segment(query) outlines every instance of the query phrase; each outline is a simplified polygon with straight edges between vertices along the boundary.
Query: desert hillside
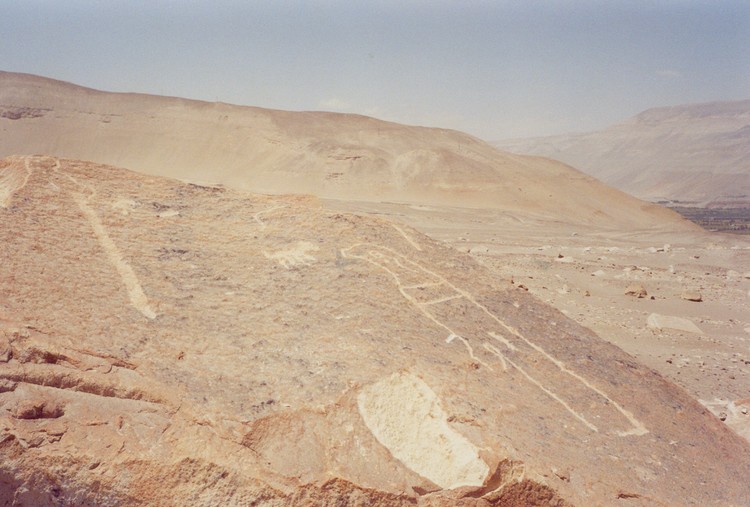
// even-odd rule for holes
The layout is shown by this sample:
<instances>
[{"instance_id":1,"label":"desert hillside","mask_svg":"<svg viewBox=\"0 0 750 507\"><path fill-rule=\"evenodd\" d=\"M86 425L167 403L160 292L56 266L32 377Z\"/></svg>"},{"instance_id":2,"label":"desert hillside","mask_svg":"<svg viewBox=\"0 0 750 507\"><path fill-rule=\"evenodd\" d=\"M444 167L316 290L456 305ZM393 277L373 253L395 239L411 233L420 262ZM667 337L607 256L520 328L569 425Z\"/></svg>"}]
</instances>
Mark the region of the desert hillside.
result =
<instances>
[{"instance_id":1,"label":"desert hillside","mask_svg":"<svg viewBox=\"0 0 750 507\"><path fill-rule=\"evenodd\" d=\"M563 161L613 186L645 200L654 201L679 201L690 205L705 206L750 207L750 100L731 102L720 102L659 108L648 110L624 122L596 132L540 138L510 140L493 143L499 147L513 152L541 155Z\"/></svg>"},{"instance_id":2,"label":"desert hillside","mask_svg":"<svg viewBox=\"0 0 750 507\"><path fill-rule=\"evenodd\" d=\"M0 156L40 153L112 164L145 173L268 193L307 193L334 199L447 204L466 207L503 209L553 221L584 224L614 229L691 228L688 223L669 211L640 202L563 164L548 159L508 154L468 135L448 130L400 125L362 116L317 112L288 112L147 95L106 93L31 75L0 72Z\"/></svg>"},{"instance_id":3,"label":"desert hillside","mask_svg":"<svg viewBox=\"0 0 750 507\"><path fill-rule=\"evenodd\" d=\"M395 222L325 209L313 198L255 195L218 187L190 184L90 163L39 156L7 158L0 163L0 425L0 505L230 505L544 505L746 505L750 495L750 447L677 386L466 255Z\"/></svg>"}]
</instances>

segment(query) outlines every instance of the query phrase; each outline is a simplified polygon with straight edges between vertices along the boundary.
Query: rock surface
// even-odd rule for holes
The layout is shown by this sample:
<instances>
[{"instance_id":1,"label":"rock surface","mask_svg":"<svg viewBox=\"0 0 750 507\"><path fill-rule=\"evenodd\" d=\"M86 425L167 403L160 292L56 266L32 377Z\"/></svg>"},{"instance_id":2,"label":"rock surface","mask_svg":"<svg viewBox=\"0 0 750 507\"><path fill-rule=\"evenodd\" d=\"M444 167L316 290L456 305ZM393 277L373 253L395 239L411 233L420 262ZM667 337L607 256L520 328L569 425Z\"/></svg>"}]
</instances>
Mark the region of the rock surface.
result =
<instances>
[{"instance_id":1,"label":"rock surface","mask_svg":"<svg viewBox=\"0 0 750 507\"><path fill-rule=\"evenodd\" d=\"M0 365L0 503L27 505L196 505L568 505L747 505L750 484L737 478L750 474L750 446L677 386L467 256L397 223L328 209L312 198L262 196L144 176L95 164L44 157L14 158L0 162L0 349L7 350Z\"/></svg>"},{"instance_id":2,"label":"rock surface","mask_svg":"<svg viewBox=\"0 0 750 507\"><path fill-rule=\"evenodd\" d=\"M644 298L648 295L647 291L643 285L639 284L632 284L627 287L625 291L625 295L632 296L638 298Z\"/></svg>"},{"instance_id":3,"label":"rock surface","mask_svg":"<svg viewBox=\"0 0 750 507\"><path fill-rule=\"evenodd\" d=\"M694 291L686 291L681 294L681 298L688 301L697 302L701 302L703 301L702 294L698 292Z\"/></svg>"}]
</instances>

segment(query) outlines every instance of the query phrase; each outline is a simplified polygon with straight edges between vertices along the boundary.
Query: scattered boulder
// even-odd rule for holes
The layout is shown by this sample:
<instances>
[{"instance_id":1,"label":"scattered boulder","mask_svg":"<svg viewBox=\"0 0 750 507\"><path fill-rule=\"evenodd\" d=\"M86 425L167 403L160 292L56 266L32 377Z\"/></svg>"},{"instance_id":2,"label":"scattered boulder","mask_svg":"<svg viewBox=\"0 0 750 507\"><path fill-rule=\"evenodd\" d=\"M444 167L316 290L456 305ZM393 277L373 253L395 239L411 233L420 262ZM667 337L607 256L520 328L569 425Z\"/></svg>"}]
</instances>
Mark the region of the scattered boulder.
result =
<instances>
[{"instance_id":1,"label":"scattered boulder","mask_svg":"<svg viewBox=\"0 0 750 507\"><path fill-rule=\"evenodd\" d=\"M673 316L666 316L654 313L651 313L647 319L647 324L648 328L654 330L669 329L692 333L700 334L703 332L691 321L684 318Z\"/></svg>"},{"instance_id":2,"label":"scattered boulder","mask_svg":"<svg viewBox=\"0 0 750 507\"><path fill-rule=\"evenodd\" d=\"M647 291L643 285L639 284L631 284L626 288L625 295L627 295L639 298L644 298L648 295Z\"/></svg>"},{"instance_id":3,"label":"scattered boulder","mask_svg":"<svg viewBox=\"0 0 750 507\"><path fill-rule=\"evenodd\" d=\"M671 245L669 244L665 244L664 246L659 248L657 247L650 247L646 250L650 253L660 253L667 252L671 251Z\"/></svg>"},{"instance_id":4,"label":"scattered boulder","mask_svg":"<svg viewBox=\"0 0 750 507\"><path fill-rule=\"evenodd\" d=\"M592 276L596 276L598 277L606 275L604 274L606 273L602 270L597 270L590 275Z\"/></svg>"},{"instance_id":5,"label":"scattered boulder","mask_svg":"<svg viewBox=\"0 0 750 507\"><path fill-rule=\"evenodd\" d=\"M694 291L686 291L681 294L681 298L684 300L695 302L702 302L702 297L701 293Z\"/></svg>"}]
</instances>

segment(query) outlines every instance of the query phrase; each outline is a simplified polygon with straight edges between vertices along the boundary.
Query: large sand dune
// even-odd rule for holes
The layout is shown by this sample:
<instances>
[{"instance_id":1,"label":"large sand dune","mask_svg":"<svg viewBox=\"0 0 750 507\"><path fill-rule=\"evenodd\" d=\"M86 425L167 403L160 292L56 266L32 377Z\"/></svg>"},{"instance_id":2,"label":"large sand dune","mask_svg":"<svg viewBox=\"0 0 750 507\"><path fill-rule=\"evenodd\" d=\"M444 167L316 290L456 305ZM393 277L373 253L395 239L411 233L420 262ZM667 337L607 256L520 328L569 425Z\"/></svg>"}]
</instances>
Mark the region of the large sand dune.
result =
<instances>
[{"instance_id":1,"label":"large sand dune","mask_svg":"<svg viewBox=\"0 0 750 507\"><path fill-rule=\"evenodd\" d=\"M689 224L671 212L633 199L563 164L542 158L513 155L496 149L478 139L456 131L400 125L362 116L317 112L290 112L144 95L107 93L30 75L0 72L0 155L42 153L114 164L147 173L271 193L309 193L328 198L369 201L400 201L447 204L466 207L504 209L549 220L614 228L690 228Z\"/></svg>"}]
</instances>

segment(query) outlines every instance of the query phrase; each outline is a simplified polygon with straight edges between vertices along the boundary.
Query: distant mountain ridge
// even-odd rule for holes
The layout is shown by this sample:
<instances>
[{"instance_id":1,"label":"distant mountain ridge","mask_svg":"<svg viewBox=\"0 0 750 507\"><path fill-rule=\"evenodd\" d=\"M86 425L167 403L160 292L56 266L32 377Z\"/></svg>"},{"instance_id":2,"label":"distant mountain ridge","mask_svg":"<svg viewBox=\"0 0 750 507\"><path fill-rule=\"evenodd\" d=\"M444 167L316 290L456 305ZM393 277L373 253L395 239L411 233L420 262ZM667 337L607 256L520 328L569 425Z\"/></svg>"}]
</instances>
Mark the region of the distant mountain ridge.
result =
<instances>
[{"instance_id":1,"label":"distant mountain ridge","mask_svg":"<svg viewBox=\"0 0 750 507\"><path fill-rule=\"evenodd\" d=\"M651 201L679 201L684 204L712 207L750 207L750 99L739 101L702 103L649 109L623 122L596 132L537 138L506 140L493 143L497 147L514 152L546 156L569 164L639 198Z\"/></svg>"},{"instance_id":2,"label":"distant mountain ridge","mask_svg":"<svg viewBox=\"0 0 750 507\"><path fill-rule=\"evenodd\" d=\"M256 192L284 194L305 193L325 198L376 202L391 201L502 209L545 220L622 229L666 228L689 229L691 225L670 211L641 202L559 162L503 152L470 135L450 130L402 125L357 115L321 112L292 112L139 94L103 92L32 75L0 72L0 156L19 154L42 154L88 160L132 169L144 173L206 183L216 183Z\"/></svg>"}]
</instances>

